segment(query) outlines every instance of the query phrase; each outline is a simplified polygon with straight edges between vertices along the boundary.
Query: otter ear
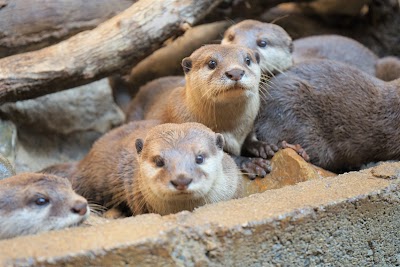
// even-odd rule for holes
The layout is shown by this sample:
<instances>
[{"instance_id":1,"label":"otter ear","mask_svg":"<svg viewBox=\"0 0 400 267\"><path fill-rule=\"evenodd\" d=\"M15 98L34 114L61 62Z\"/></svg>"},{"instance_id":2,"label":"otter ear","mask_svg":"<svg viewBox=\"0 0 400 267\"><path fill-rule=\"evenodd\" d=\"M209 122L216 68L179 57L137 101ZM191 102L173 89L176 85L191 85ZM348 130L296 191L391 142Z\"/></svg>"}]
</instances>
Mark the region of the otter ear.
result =
<instances>
[{"instance_id":1,"label":"otter ear","mask_svg":"<svg viewBox=\"0 0 400 267\"><path fill-rule=\"evenodd\" d=\"M225 143L223 135L219 133L216 133L216 144L218 148L222 150L224 146L224 142Z\"/></svg>"},{"instance_id":2,"label":"otter ear","mask_svg":"<svg viewBox=\"0 0 400 267\"><path fill-rule=\"evenodd\" d=\"M255 51L254 53L256 60L259 65L260 62L260 57L259 53Z\"/></svg>"},{"instance_id":3,"label":"otter ear","mask_svg":"<svg viewBox=\"0 0 400 267\"><path fill-rule=\"evenodd\" d=\"M138 154L140 154L143 148L143 145L144 143L142 139L136 139L135 144L136 150Z\"/></svg>"},{"instance_id":4,"label":"otter ear","mask_svg":"<svg viewBox=\"0 0 400 267\"><path fill-rule=\"evenodd\" d=\"M182 65L184 73L188 73L191 70L192 66L192 60L188 57L184 58L182 61Z\"/></svg>"}]
</instances>

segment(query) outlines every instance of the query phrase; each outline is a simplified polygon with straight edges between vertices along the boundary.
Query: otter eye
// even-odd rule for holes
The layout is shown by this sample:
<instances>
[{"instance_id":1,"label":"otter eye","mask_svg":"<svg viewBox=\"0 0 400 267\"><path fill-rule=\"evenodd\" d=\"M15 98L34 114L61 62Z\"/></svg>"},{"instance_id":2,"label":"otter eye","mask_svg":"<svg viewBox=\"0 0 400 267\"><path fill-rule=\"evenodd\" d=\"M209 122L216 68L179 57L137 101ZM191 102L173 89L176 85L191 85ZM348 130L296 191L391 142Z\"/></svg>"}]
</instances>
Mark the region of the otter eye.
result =
<instances>
[{"instance_id":1,"label":"otter eye","mask_svg":"<svg viewBox=\"0 0 400 267\"><path fill-rule=\"evenodd\" d=\"M217 65L216 61L212 60L211 59L208 63L208 67L211 69L215 69Z\"/></svg>"},{"instance_id":2,"label":"otter eye","mask_svg":"<svg viewBox=\"0 0 400 267\"><path fill-rule=\"evenodd\" d=\"M265 40L257 40L257 45L260 47L266 47L267 43Z\"/></svg>"},{"instance_id":3,"label":"otter eye","mask_svg":"<svg viewBox=\"0 0 400 267\"><path fill-rule=\"evenodd\" d=\"M228 36L228 41L233 41L234 39L234 35L230 34Z\"/></svg>"},{"instance_id":4,"label":"otter eye","mask_svg":"<svg viewBox=\"0 0 400 267\"><path fill-rule=\"evenodd\" d=\"M251 62L250 58L247 56L245 59L246 64L249 66L250 66Z\"/></svg>"},{"instance_id":5,"label":"otter eye","mask_svg":"<svg viewBox=\"0 0 400 267\"><path fill-rule=\"evenodd\" d=\"M49 199L48 199L44 197L40 197L35 200L35 204L39 206L43 206L49 203Z\"/></svg>"},{"instance_id":6,"label":"otter eye","mask_svg":"<svg viewBox=\"0 0 400 267\"><path fill-rule=\"evenodd\" d=\"M195 162L198 164L202 164L204 161L204 156L202 155L197 155L195 159Z\"/></svg>"},{"instance_id":7,"label":"otter eye","mask_svg":"<svg viewBox=\"0 0 400 267\"><path fill-rule=\"evenodd\" d=\"M158 156L155 156L153 160L156 166L159 167L163 167L165 164L164 159L162 157Z\"/></svg>"}]
</instances>

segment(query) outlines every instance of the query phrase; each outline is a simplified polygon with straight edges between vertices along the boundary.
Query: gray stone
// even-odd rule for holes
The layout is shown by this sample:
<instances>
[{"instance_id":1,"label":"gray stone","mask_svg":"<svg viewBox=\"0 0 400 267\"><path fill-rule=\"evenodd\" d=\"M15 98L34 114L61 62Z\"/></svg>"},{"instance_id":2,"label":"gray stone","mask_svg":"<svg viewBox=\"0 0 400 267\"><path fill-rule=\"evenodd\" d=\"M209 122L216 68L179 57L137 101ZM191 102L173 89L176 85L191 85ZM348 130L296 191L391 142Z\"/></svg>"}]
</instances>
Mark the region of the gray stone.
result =
<instances>
[{"instance_id":1,"label":"gray stone","mask_svg":"<svg viewBox=\"0 0 400 267\"><path fill-rule=\"evenodd\" d=\"M8 161L8 159L1 154L0 155L0 180L11 176L15 175L15 169L13 165Z\"/></svg>"},{"instance_id":2,"label":"gray stone","mask_svg":"<svg viewBox=\"0 0 400 267\"><path fill-rule=\"evenodd\" d=\"M66 161L77 160L83 157L97 138L112 128L124 122L124 114L113 101L112 93L107 78L90 84L44 96L35 99L4 104L0 108L1 115L11 120L17 125L19 146L17 151L16 162L17 172L26 171L36 171L49 165Z\"/></svg>"},{"instance_id":3,"label":"gray stone","mask_svg":"<svg viewBox=\"0 0 400 267\"><path fill-rule=\"evenodd\" d=\"M7 158L10 163L13 164L15 160L16 147L17 139L17 131L16 127L13 122L10 121L0 120L0 154Z\"/></svg>"}]
</instances>

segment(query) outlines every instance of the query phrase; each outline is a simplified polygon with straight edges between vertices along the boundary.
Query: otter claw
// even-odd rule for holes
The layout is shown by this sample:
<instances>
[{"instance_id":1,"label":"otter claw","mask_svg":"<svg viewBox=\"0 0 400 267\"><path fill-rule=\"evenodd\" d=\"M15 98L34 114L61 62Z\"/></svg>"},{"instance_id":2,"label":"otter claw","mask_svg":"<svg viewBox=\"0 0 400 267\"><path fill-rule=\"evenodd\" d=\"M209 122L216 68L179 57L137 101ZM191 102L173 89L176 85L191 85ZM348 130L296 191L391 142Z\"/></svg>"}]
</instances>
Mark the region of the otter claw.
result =
<instances>
[{"instance_id":1,"label":"otter claw","mask_svg":"<svg viewBox=\"0 0 400 267\"><path fill-rule=\"evenodd\" d=\"M244 146L245 150L245 153L251 155L249 156L259 157L265 159L272 158L274 155L279 149L276 145L271 145L265 142L256 140L258 141L253 141L249 142Z\"/></svg>"},{"instance_id":2,"label":"otter claw","mask_svg":"<svg viewBox=\"0 0 400 267\"><path fill-rule=\"evenodd\" d=\"M282 141L282 148L290 148L296 151L305 161L309 162L310 160L310 158L304 149L298 144L290 144L285 141Z\"/></svg>"},{"instance_id":3,"label":"otter claw","mask_svg":"<svg viewBox=\"0 0 400 267\"><path fill-rule=\"evenodd\" d=\"M255 179L257 177L264 178L267 174L271 172L271 165L270 161L262 158L251 158L239 156L233 156L234 159L236 163L243 173L247 175L251 180Z\"/></svg>"}]
</instances>

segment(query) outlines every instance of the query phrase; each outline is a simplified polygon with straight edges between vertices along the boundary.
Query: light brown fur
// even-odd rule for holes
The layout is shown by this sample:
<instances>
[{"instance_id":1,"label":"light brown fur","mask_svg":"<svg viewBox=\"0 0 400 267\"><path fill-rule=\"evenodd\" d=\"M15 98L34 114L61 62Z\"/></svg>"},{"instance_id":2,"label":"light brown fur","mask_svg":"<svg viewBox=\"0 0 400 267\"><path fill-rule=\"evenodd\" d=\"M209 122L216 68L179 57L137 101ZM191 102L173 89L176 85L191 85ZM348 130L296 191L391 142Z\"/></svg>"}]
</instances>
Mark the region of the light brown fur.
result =
<instances>
[{"instance_id":1,"label":"light brown fur","mask_svg":"<svg viewBox=\"0 0 400 267\"><path fill-rule=\"evenodd\" d=\"M62 228L76 225L82 222L88 217L90 212L87 206L87 201L72 190L71 183L66 179L52 175L39 174L35 173L25 173L0 180L0 239L13 237L21 235L34 234L39 232Z\"/></svg>"},{"instance_id":2,"label":"light brown fur","mask_svg":"<svg viewBox=\"0 0 400 267\"><path fill-rule=\"evenodd\" d=\"M195 121L203 124L215 131L224 135L226 146L224 150L235 155L240 155L242 145L246 137L250 132L259 108L260 99L258 89L258 85L260 77L260 69L256 58L253 52L247 48L228 45L206 45L197 50L188 58L184 59L183 64L191 62L191 66L187 67L185 87L169 88L162 90L145 90L138 93L147 95L147 102L140 102L136 101L134 106L139 110L143 110L143 105L147 106L142 119L156 119L165 122L181 123ZM245 71L243 78L235 82L226 77L226 72L234 69L239 69ZM207 66L211 59L217 62L216 69L211 69ZM245 60L246 56L251 60L250 66L246 65Z\"/></svg>"},{"instance_id":3,"label":"light brown fur","mask_svg":"<svg viewBox=\"0 0 400 267\"><path fill-rule=\"evenodd\" d=\"M222 135L216 134L203 125L196 123L174 124L166 124L158 125L159 121L137 121L122 126L111 131L98 140L85 158L77 163L71 163L75 170L69 174L76 190L93 202L103 205L108 208L115 208L125 215L135 215L150 212L158 213L163 215L184 210L191 210L205 204L240 197L242 193L242 178L239 171L234 162L222 149L223 139ZM194 179L182 190L175 188L173 183L183 179ZM195 163L195 158L199 155L204 156L204 162L200 164ZM162 156L165 165L157 168L156 163ZM72 168L66 168L64 163L61 169L64 175ZM43 171L57 171L57 165Z\"/></svg>"}]
</instances>

